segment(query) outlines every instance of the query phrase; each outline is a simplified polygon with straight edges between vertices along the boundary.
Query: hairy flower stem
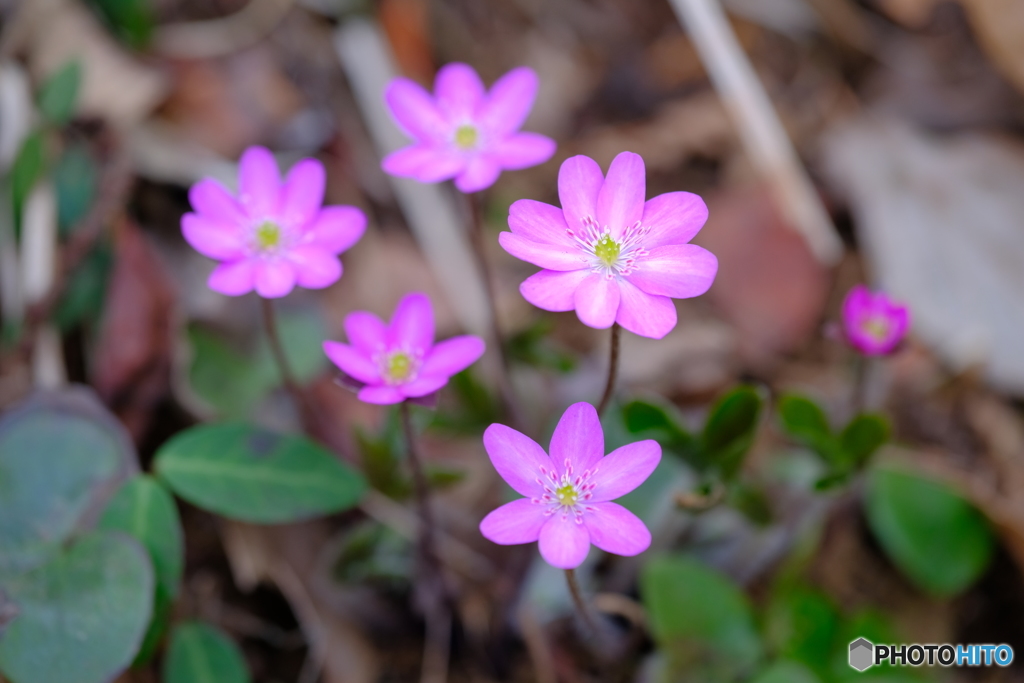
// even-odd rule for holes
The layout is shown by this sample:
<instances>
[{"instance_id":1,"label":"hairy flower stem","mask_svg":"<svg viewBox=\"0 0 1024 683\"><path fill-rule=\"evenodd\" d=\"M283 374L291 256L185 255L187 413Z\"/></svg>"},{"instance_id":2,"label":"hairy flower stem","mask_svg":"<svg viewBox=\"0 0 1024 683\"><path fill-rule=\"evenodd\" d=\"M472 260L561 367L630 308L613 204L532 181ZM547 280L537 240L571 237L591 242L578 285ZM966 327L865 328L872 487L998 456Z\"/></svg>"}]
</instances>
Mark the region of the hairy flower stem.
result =
<instances>
[{"instance_id":1,"label":"hairy flower stem","mask_svg":"<svg viewBox=\"0 0 1024 683\"><path fill-rule=\"evenodd\" d=\"M596 637L599 635L596 621L589 607L585 601L575 573L575 569L566 569L565 573L570 593L580 616L591 636Z\"/></svg>"},{"instance_id":2,"label":"hairy flower stem","mask_svg":"<svg viewBox=\"0 0 1024 683\"><path fill-rule=\"evenodd\" d=\"M274 359L282 379L282 383L292 398L299 412L305 431L313 436L317 436L320 423L317 415L317 411L296 379L287 358L280 338L274 306L271 299L260 297L265 330Z\"/></svg>"},{"instance_id":3,"label":"hairy flower stem","mask_svg":"<svg viewBox=\"0 0 1024 683\"><path fill-rule=\"evenodd\" d=\"M510 365L504 348L502 331L498 318L497 300L490 265L486 255L484 223L483 218L483 193L465 194L471 219L470 232L470 241L473 253L484 284L485 293L490 311L491 336L500 361L499 388L513 423L520 428L524 426L523 415L510 379Z\"/></svg>"},{"instance_id":4,"label":"hairy flower stem","mask_svg":"<svg viewBox=\"0 0 1024 683\"><path fill-rule=\"evenodd\" d=\"M617 323L613 323L611 330L610 354L607 380L604 392L597 409L598 415L602 415L613 395L618 371L620 348L621 326Z\"/></svg>"},{"instance_id":5,"label":"hairy flower stem","mask_svg":"<svg viewBox=\"0 0 1024 683\"><path fill-rule=\"evenodd\" d=\"M435 525L429 499L429 486L417 448L408 400L399 406L413 481L414 494L421 522L418 540L418 552L423 578L420 584L421 596L427 624L421 678L421 683L445 683L447 676L452 617L448 592L445 583L436 546Z\"/></svg>"}]
</instances>

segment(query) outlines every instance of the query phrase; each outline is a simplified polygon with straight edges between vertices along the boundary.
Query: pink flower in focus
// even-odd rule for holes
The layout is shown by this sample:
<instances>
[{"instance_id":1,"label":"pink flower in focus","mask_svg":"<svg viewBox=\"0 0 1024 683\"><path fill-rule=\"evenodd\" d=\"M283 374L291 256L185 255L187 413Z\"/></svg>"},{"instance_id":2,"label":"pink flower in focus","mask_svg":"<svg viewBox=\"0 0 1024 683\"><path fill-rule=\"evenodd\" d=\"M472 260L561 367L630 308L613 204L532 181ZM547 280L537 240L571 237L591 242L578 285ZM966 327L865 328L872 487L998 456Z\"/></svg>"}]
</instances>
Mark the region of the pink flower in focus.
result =
<instances>
[{"instance_id":1,"label":"pink flower in focus","mask_svg":"<svg viewBox=\"0 0 1024 683\"><path fill-rule=\"evenodd\" d=\"M591 544L610 553L627 556L637 555L649 547L652 537L643 522L625 508L611 501L630 492L646 480L661 460L661 448L656 441L646 440L624 446L605 456L603 431L595 408L587 403L578 403L569 407L558 423L550 442L550 456L532 439L504 425L493 424L484 432L484 445L496 470L513 489L525 497L499 507L486 516L479 526L483 536L501 546L539 541L540 554L553 567L567 569L578 567L586 558Z\"/></svg>"},{"instance_id":2,"label":"pink flower in focus","mask_svg":"<svg viewBox=\"0 0 1024 683\"><path fill-rule=\"evenodd\" d=\"M392 116L407 135L415 140L414 144L390 154L383 160L382 168L391 175L414 178L420 182L433 183L455 178L455 186L464 193L476 192L492 185L503 170L519 170L542 163L552 156L556 148L555 142L546 136L519 130L529 113L536 95L538 80L533 70L525 67L516 68L504 75L487 92L476 72L467 64L453 63L443 67L436 76L434 97L412 80L397 77L387 88L385 99Z\"/></svg>"},{"instance_id":3,"label":"pink flower in focus","mask_svg":"<svg viewBox=\"0 0 1024 683\"><path fill-rule=\"evenodd\" d=\"M847 295L842 306L842 317L844 333L849 344L864 355L884 355L892 352L907 334L909 327L910 315L907 307L892 300L883 292L872 293L865 285L856 285Z\"/></svg>"},{"instance_id":4,"label":"pink flower in focus","mask_svg":"<svg viewBox=\"0 0 1024 683\"><path fill-rule=\"evenodd\" d=\"M719 267L715 256L701 247L688 243L706 222L708 212L700 196L685 192L669 192L645 201L645 166L640 155L624 151L614 159L605 178L596 162L585 156L569 157L560 168L558 186L562 209L526 198L511 205L509 219L510 232L500 233L500 244L509 254L545 269L523 281L520 291L531 304L548 311L575 311L582 323L601 330L617 322L624 328L644 337L661 338L674 328L677 320L673 298L692 298L708 291Z\"/></svg>"},{"instance_id":5,"label":"pink flower in focus","mask_svg":"<svg viewBox=\"0 0 1024 683\"><path fill-rule=\"evenodd\" d=\"M313 159L304 159L293 166L282 184L276 161L266 148L252 147L245 151L240 160L238 197L234 197L216 180L205 178L191 187L189 197L193 210L182 217L182 232L187 242L200 253L221 262L209 277L208 286L219 293L235 296L254 290L262 297L275 298L288 295L296 284L311 289L328 287L342 276L342 266L337 256L355 244L365 231L366 219L361 210L350 206L321 207L325 185L324 165Z\"/></svg>"},{"instance_id":6,"label":"pink flower in focus","mask_svg":"<svg viewBox=\"0 0 1024 683\"><path fill-rule=\"evenodd\" d=\"M410 293L399 302L389 325L372 313L357 311L346 316L344 326L350 344L328 341L323 342L323 349L332 362L351 378L364 385L359 391L358 398L364 402L376 404L395 404L410 398L419 398L436 392L448 382L450 377L470 366L483 354L486 345L479 337L468 335L455 337L434 345L434 320L431 302L424 293Z\"/></svg>"}]
</instances>

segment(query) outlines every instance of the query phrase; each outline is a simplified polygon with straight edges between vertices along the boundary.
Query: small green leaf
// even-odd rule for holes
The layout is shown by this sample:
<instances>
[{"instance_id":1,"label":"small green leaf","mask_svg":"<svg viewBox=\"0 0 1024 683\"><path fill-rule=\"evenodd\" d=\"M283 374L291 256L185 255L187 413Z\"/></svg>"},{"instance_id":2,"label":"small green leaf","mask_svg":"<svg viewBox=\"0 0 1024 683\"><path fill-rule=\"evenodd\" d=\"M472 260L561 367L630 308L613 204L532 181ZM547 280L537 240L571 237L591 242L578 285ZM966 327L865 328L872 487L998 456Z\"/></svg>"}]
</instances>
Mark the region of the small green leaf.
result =
<instances>
[{"instance_id":1,"label":"small green leaf","mask_svg":"<svg viewBox=\"0 0 1024 683\"><path fill-rule=\"evenodd\" d=\"M176 626L172 633L168 650L164 660L163 683L249 683L251 679L243 654L231 638L220 630L211 625L199 622L187 622Z\"/></svg>"},{"instance_id":2,"label":"small green leaf","mask_svg":"<svg viewBox=\"0 0 1024 683\"><path fill-rule=\"evenodd\" d=\"M840 444L843 455L849 467L861 467L890 437L890 426L888 421L884 416L873 414L860 414L849 423L840 435Z\"/></svg>"},{"instance_id":3,"label":"small green leaf","mask_svg":"<svg viewBox=\"0 0 1024 683\"><path fill-rule=\"evenodd\" d=\"M116 36L130 47L137 49L144 48L150 40L155 24L153 8L153 0L90 0L90 4L97 8Z\"/></svg>"},{"instance_id":4,"label":"small green leaf","mask_svg":"<svg viewBox=\"0 0 1024 683\"><path fill-rule=\"evenodd\" d=\"M645 566L641 579L641 593L648 616L651 631L661 650L674 658L671 666L675 669L685 669L698 666L707 667L706 678L711 679L729 679L750 670L761 656L761 644L755 629L751 607L745 594L726 577L695 561L682 557L659 557Z\"/></svg>"},{"instance_id":5,"label":"small green leaf","mask_svg":"<svg viewBox=\"0 0 1024 683\"><path fill-rule=\"evenodd\" d=\"M760 417L762 402L761 396L755 388L748 386L739 386L721 397L711 409L702 434L702 445L708 457L727 479L735 475L753 443Z\"/></svg>"},{"instance_id":6,"label":"small green leaf","mask_svg":"<svg viewBox=\"0 0 1024 683\"><path fill-rule=\"evenodd\" d=\"M778 590L772 597L766 610L765 623L766 636L773 650L778 656L801 662L810 667L820 675L827 677L833 652L838 642L840 623L839 611L825 595L803 586L789 586Z\"/></svg>"},{"instance_id":7,"label":"small green leaf","mask_svg":"<svg viewBox=\"0 0 1024 683\"><path fill-rule=\"evenodd\" d=\"M655 439L667 450L688 462L699 469L704 469L708 464L695 438L683 427L677 410L670 404L660 401L636 399L621 407L623 421L628 432L632 435Z\"/></svg>"},{"instance_id":8,"label":"small green leaf","mask_svg":"<svg viewBox=\"0 0 1024 683\"><path fill-rule=\"evenodd\" d=\"M54 321L63 333L89 321L99 321L105 301L108 281L113 264L113 253L108 243L103 242L92 249L88 255L73 272L53 316Z\"/></svg>"},{"instance_id":9,"label":"small green leaf","mask_svg":"<svg viewBox=\"0 0 1024 683\"><path fill-rule=\"evenodd\" d=\"M838 465L841 458L838 443L830 428L827 417L819 405L807 397L793 394L786 394L781 397L778 404L778 410L785 432L799 442L809 447L830 464Z\"/></svg>"},{"instance_id":10,"label":"small green leaf","mask_svg":"<svg viewBox=\"0 0 1024 683\"><path fill-rule=\"evenodd\" d=\"M40 392L0 418L0 570L23 570L39 565L69 537L90 510L98 510L113 489L135 466L131 442L117 421L88 389L77 388L58 392Z\"/></svg>"},{"instance_id":11,"label":"small green leaf","mask_svg":"<svg viewBox=\"0 0 1024 683\"><path fill-rule=\"evenodd\" d=\"M797 662L782 660L774 663L754 677L751 683L819 683L819 678L807 667Z\"/></svg>"},{"instance_id":12,"label":"small green leaf","mask_svg":"<svg viewBox=\"0 0 1024 683\"><path fill-rule=\"evenodd\" d=\"M24 205L33 187L42 174L44 166L44 147L42 134L37 131L24 139L12 166L11 174L12 200L16 224L20 225Z\"/></svg>"},{"instance_id":13,"label":"small green leaf","mask_svg":"<svg viewBox=\"0 0 1024 683\"><path fill-rule=\"evenodd\" d=\"M53 74L43 83L39 95L39 108L43 115L52 123L59 126L68 122L73 115L78 95L82 72L82 66L77 60L66 64L59 70Z\"/></svg>"},{"instance_id":14,"label":"small green leaf","mask_svg":"<svg viewBox=\"0 0 1024 683\"><path fill-rule=\"evenodd\" d=\"M4 587L18 607L18 615L0 639L0 669L7 678L18 683L106 683L127 667L138 650L151 615L154 585L153 570L144 549L130 537L114 532L95 532L82 538L67 551L54 557L49 563L8 581Z\"/></svg>"},{"instance_id":15,"label":"small green leaf","mask_svg":"<svg viewBox=\"0 0 1024 683\"><path fill-rule=\"evenodd\" d=\"M464 480L466 475L465 470L435 465L426 467L426 477L431 488L441 489L449 487L459 483Z\"/></svg>"},{"instance_id":16,"label":"small green leaf","mask_svg":"<svg viewBox=\"0 0 1024 683\"><path fill-rule=\"evenodd\" d=\"M243 521L266 524L292 522L346 510L358 504L366 488L366 481L358 472L340 461L329 451L303 437L284 435L238 423L200 425L179 433L164 445L156 455L155 468L158 475L176 493L187 501L212 512Z\"/></svg>"},{"instance_id":17,"label":"small green leaf","mask_svg":"<svg viewBox=\"0 0 1024 683\"><path fill-rule=\"evenodd\" d=\"M883 548L898 568L924 591L937 597L954 597L973 584L987 568L994 549L993 536L985 518L970 504L945 485L907 472L887 468L874 470L869 478L865 501L868 523Z\"/></svg>"},{"instance_id":18,"label":"small green leaf","mask_svg":"<svg viewBox=\"0 0 1024 683\"><path fill-rule=\"evenodd\" d=\"M68 236L77 223L84 217L91 206L96 195L98 170L97 165L87 145L79 143L68 147L58 160L53 172L53 176L58 205L58 228L61 236Z\"/></svg>"}]
</instances>

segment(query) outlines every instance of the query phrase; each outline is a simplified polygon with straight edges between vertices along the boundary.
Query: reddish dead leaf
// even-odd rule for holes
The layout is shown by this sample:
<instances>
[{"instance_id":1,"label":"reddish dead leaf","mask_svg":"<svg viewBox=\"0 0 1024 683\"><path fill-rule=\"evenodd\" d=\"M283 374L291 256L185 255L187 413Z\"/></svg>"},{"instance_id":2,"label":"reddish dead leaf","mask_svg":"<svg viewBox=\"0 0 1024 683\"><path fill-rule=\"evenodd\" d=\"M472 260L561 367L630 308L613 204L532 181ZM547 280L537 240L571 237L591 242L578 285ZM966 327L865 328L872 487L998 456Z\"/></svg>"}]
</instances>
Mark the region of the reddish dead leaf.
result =
<instances>
[{"instance_id":1,"label":"reddish dead leaf","mask_svg":"<svg viewBox=\"0 0 1024 683\"><path fill-rule=\"evenodd\" d=\"M125 220L115 233L115 264L108 286L103 318L96 343L92 366L92 381L101 397L122 420L136 441L144 434L150 422L153 409L168 392L172 351L172 312L175 300L170 280L137 227Z\"/></svg>"},{"instance_id":2,"label":"reddish dead leaf","mask_svg":"<svg viewBox=\"0 0 1024 683\"><path fill-rule=\"evenodd\" d=\"M379 19L394 53L401 71L408 76L423 83L429 83L433 81L434 69L430 39L428 4L423 0L384 0L379 3Z\"/></svg>"}]
</instances>

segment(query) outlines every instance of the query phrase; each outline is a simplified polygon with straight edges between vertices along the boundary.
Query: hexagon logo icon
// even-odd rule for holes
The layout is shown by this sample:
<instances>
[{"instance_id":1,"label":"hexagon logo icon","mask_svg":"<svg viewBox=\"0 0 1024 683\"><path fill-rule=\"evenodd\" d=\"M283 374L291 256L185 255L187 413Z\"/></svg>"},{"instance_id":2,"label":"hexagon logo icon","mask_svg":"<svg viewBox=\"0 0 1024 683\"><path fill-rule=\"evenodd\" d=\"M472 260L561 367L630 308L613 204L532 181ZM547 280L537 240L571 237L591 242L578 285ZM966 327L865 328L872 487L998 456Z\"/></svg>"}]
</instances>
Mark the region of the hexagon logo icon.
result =
<instances>
[{"instance_id":1,"label":"hexagon logo icon","mask_svg":"<svg viewBox=\"0 0 1024 683\"><path fill-rule=\"evenodd\" d=\"M861 673L873 665L873 644L864 638L859 638L849 644L849 665Z\"/></svg>"}]
</instances>

